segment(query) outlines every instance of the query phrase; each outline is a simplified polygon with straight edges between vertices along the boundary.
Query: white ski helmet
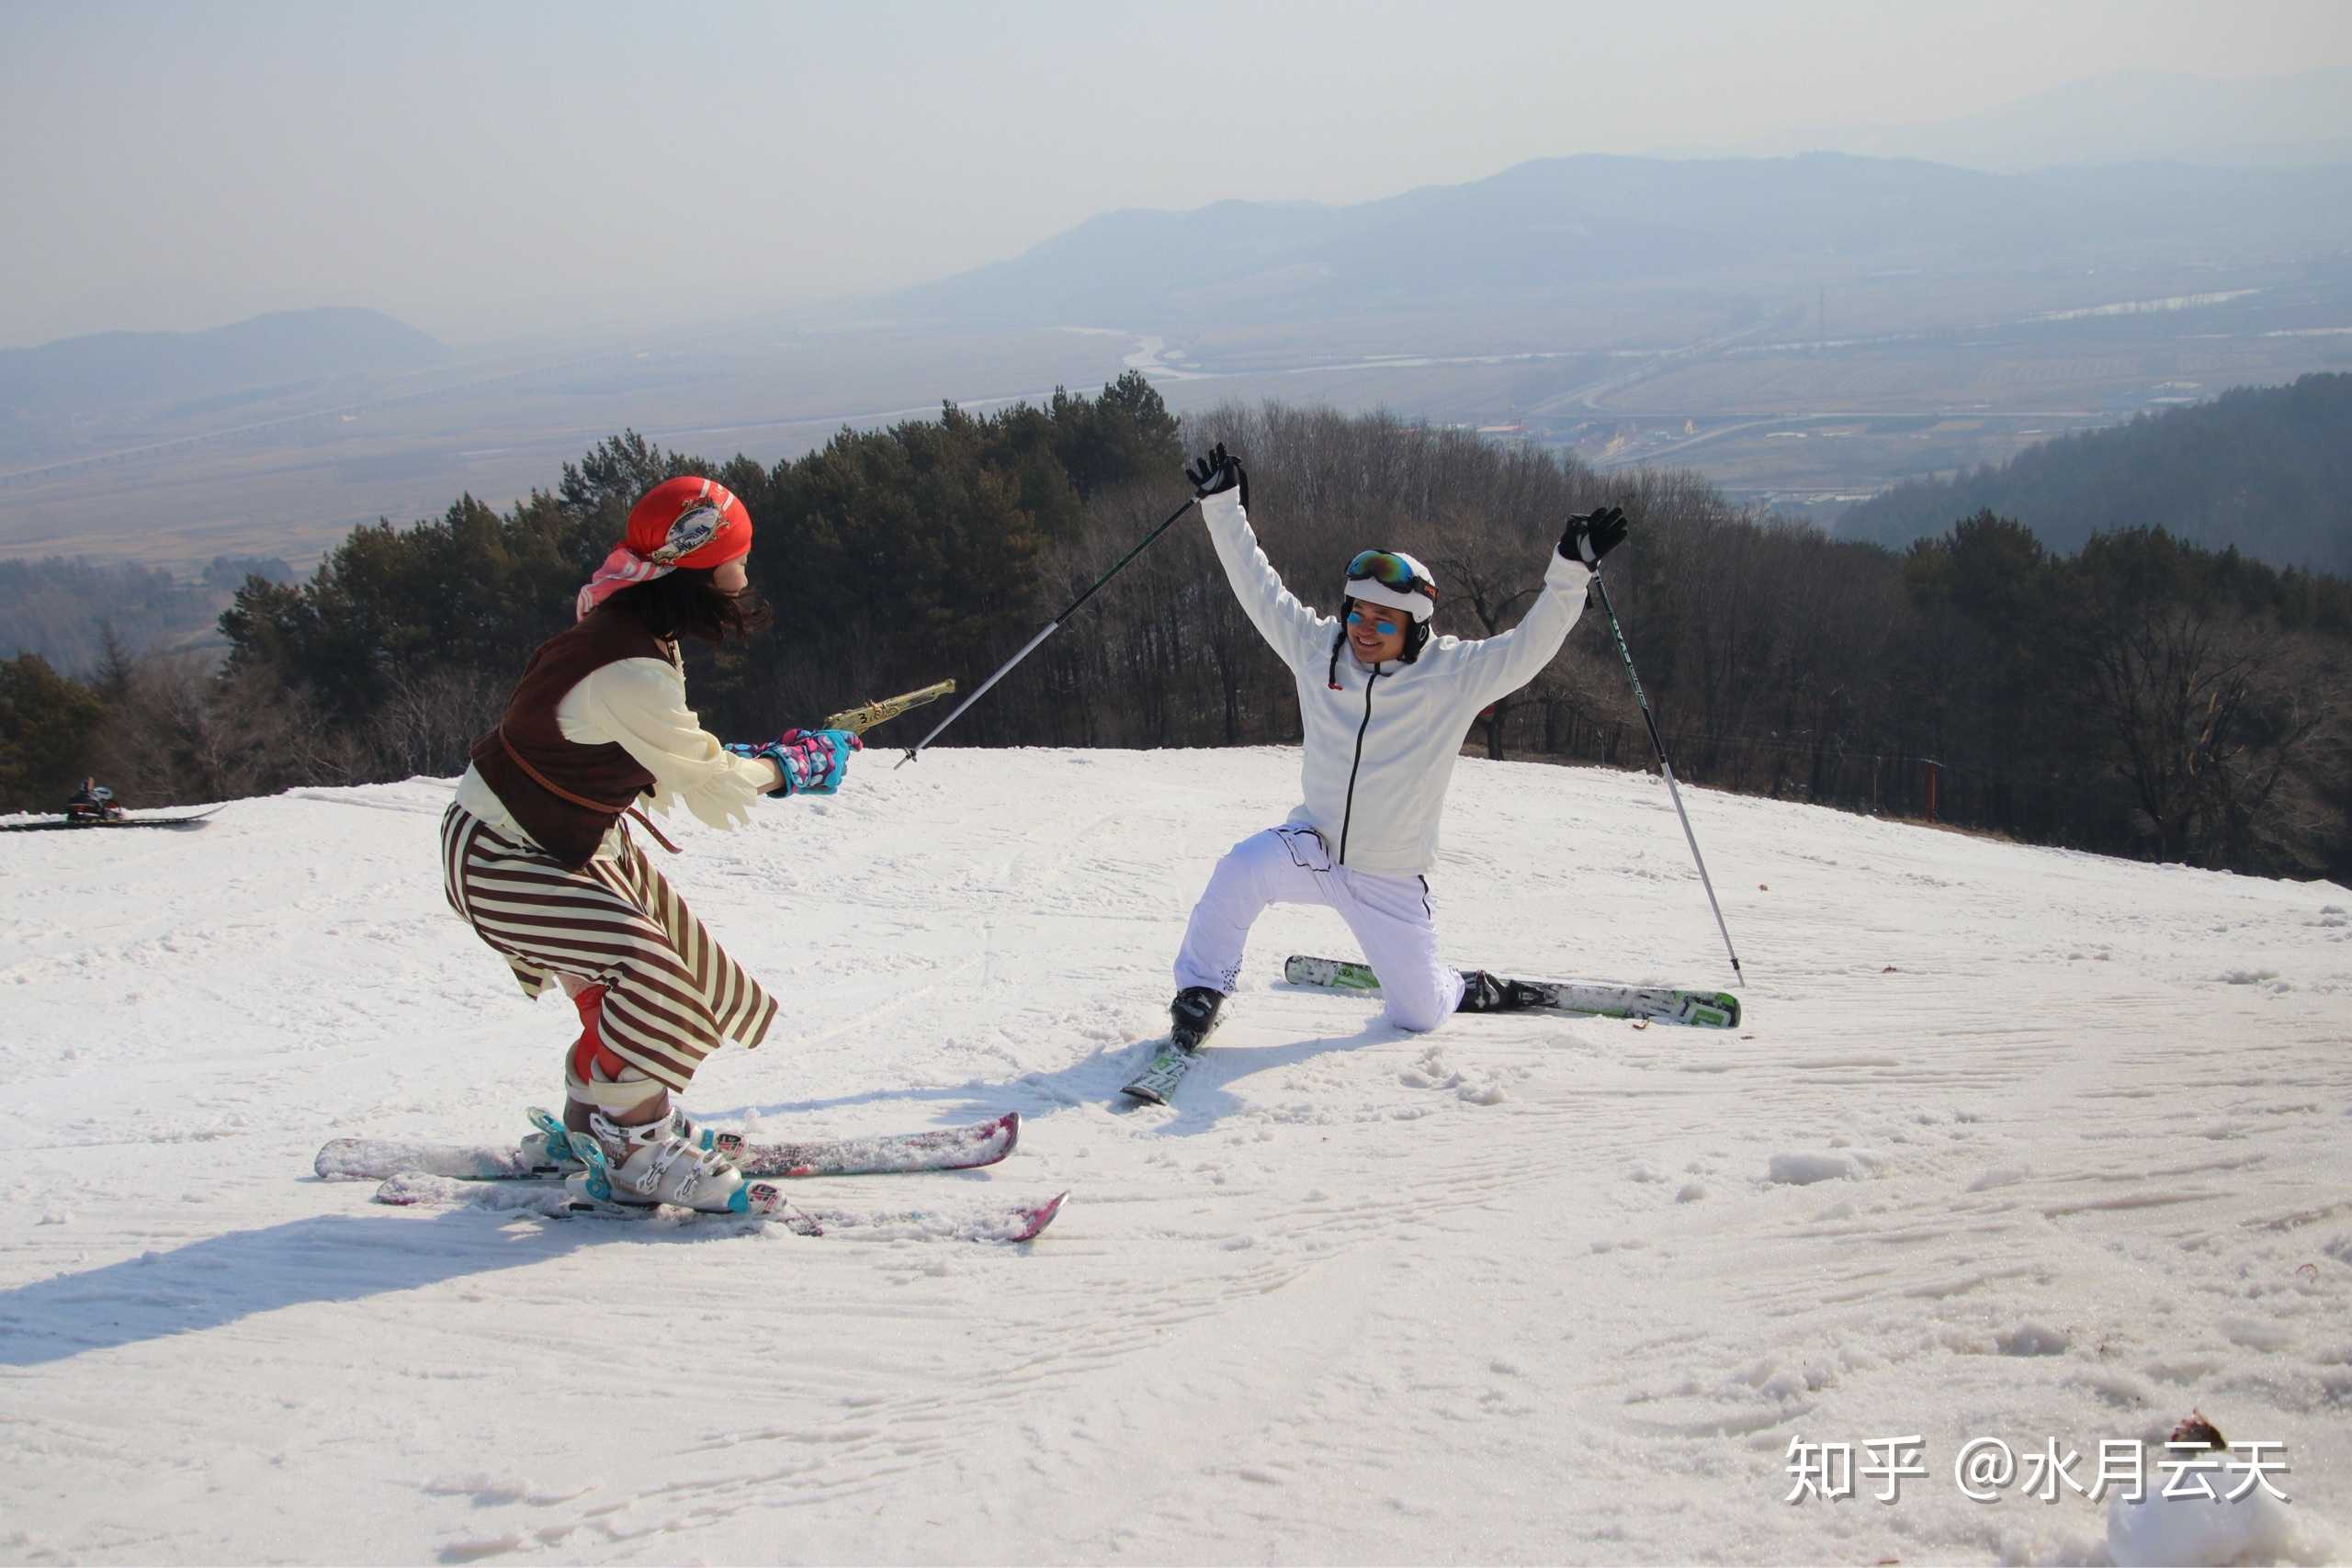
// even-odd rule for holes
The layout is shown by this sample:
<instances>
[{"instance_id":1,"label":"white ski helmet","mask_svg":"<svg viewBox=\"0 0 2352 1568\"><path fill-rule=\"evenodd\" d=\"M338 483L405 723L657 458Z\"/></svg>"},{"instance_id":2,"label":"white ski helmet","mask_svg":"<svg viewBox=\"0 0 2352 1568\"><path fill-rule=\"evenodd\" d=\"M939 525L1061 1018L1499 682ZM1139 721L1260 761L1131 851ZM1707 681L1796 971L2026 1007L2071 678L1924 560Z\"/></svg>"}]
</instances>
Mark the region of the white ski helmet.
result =
<instances>
[{"instance_id":1,"label":"white ski helmet","mask_svg":"<svg viewBox=\"0 0 2352 1568\"><path fill-rule=\"evenodd\" d=\"M1429 569L1416 558L1400 551L1375 549L1362 551L1350 561L1347 570L1346 595L1360 601L1406 611L1416 623L1427 623L1434 615L1438 591Z\"/></svg>"}]
</instances>

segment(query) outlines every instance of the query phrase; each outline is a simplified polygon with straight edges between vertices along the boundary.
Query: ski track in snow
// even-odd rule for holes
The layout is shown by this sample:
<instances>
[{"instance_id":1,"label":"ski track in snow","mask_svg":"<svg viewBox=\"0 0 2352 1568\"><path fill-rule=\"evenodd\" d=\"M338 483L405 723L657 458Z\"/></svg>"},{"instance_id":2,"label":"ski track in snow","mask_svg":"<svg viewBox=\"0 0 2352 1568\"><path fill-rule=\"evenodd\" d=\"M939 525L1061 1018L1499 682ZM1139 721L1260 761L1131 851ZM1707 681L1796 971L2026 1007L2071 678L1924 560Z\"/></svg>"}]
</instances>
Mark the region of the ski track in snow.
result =
<instances>
[{"instance_id":1,"label":"ski track in snow","mask_svg":"<svg viewBox=\"0 0 2352 1568\"><path fill-rule=\"evenodd\" d=\"M240 802L191 835L17 835L0 848L0 1061L17 1097L0 1173L0 1561L671 1562L2106 1561L2099 1504L1964 1500L1950 1469L1965 1440L2156 1438L2196 1405L2233 1438L2285 1442L2303 1561L2349 1545L2352 1434L2351 898L2343 890L2128 863L1693 790L1688 802L1751 980L1737 1032L1549 1018L1461 1018L1420 1038L1378 1024L1367 1000L1282 985L1284 953L1353 953L1328 911L1270 910L1228 1020L1169 1109L1113 1103L1163 1013L1181 924L1218 853L1295 802L1295 751L1200 754L941 750L898 773L869 761L837 799L773 806L732 836L691 825L665 872L787 1009L765 1047L714 1055L690 1103L711 1120L819 1135L955 1124L1010 1107L1026 1118L1017 1154L983 1172L797 1184L808 1206L888 1208L1075 1190L1054 1230L1022 1247L846 1233L819 1240L700 1219L619 1226L468 1210L392 1211L308 1175L318 1145L338 1134L476 1141L522 1134L524 1105L556 1103L570 1009L526 1002L441 899L435 849L444 780ZM1434 890L1449 955L1510 973L1717 987L1729 972L1663 786L1646 776L1463 761ZM1894 1504L1788 1505L1787 1445L1923 1434L1931 1473Z\"/></svg>"}]
</instances>

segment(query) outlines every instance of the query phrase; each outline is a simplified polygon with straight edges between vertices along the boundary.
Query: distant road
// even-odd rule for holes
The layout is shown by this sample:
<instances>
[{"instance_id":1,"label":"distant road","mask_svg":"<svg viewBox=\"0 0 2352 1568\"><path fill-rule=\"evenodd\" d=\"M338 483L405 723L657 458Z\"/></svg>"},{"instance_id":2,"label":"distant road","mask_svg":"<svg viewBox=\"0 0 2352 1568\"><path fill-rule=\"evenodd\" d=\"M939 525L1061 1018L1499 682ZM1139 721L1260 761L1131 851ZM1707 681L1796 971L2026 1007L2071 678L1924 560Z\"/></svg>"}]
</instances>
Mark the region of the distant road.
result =
<instances>
[{"instance_id":1,"label":"distant road","mask_svg":"<svg viewBox=\"0 0 2352 1568\"><path fill-rule=\"evenodd\" d=\"M1849 410L1823 412L1804 412L1753 417L1622 457L1594 459L1591 465L1598 468L1614 468L1647 462L1745 432L1783 425L1882 418L2016 420L2021 419L2099 420L2122 417L2103 410L1990 410L1972 407L1950 409ZM1669 412L1645 415L1625 414L1625 418L1678 418Z\"/></svg>"}]
</instances>

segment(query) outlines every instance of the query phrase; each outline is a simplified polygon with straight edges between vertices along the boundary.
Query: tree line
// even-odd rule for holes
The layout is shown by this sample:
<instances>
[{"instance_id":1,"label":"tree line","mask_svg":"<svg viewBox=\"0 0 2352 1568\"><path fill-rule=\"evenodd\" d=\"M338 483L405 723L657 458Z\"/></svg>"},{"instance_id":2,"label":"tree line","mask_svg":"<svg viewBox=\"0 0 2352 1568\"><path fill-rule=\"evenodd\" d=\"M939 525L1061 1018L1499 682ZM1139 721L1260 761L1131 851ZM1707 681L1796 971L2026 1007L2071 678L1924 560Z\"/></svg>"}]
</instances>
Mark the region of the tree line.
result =
<instances>
[{"instance_id":1,"label":"tree line","mask_svg":"<svg viewBox=\"0 0 2352 1568\"><path fill-rule=\"evenodd\" d=\"M808 457L769 467L741 457L717 466L623 433L564 467L558 484L502 513L463 496L435 521L356 529L305 583L248 578L221 620L226 662L116 654L79 681L26 655L0 668L0 804L51 808L78 773L95 768L134 806L459 772L536 645L569 622L572 592L610 547L635 496L673 472L713 475L741 496L757 523L752 578L778 611L775 630L743 649L690 651L690 689L707 724L729 739L763 736L859 701L953 676L968 691L1182 501L1183 452L1222 439L1250 464L1253 522L1271 558L1303 600L1335 610L1346 558L1374 544L1419 554L1442 583L1439 632L1481 637L1517 624L1569 513L1621 503L1636 531L1610 562L1610 585L1680 776L1697 784L1994 830L2031 841L2287 875L2352 874L2351 584L2190 545L2153 525L2111 531L2060 556L2017 522L1982 512L1899 553L1737 507L1692 472L1599 475L1573 457L1393 419L1263 404L1174 419L1143 377L1131 374L1089 396L843 433ZM1178 747L1295 742L1300 731L1291 676L1243 618L1200 527L1179 524L963 719L949 744ZM1545 674L1483 716L1471 739L1487 756L1654 766L1618 655L1596 608Z\"/></svg>"}]
</instances>

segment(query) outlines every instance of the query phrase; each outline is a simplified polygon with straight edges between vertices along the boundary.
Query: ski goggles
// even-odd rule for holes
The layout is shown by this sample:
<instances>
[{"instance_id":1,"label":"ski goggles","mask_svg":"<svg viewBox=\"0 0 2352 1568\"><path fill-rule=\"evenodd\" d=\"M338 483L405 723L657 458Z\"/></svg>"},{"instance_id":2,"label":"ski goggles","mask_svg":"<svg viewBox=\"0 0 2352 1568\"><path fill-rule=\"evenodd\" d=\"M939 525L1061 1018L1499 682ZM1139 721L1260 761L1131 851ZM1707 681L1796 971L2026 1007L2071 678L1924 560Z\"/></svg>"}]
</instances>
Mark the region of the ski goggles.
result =
<instances>
[{"instance_id":1,"label":"ski goggles","mask_svg":"<svg viewBox=\"0 0 2352 1568\"><path fill-rule=\"evenodd\" d=\"M1386 616L1368 617L1363 609L1351 609L1346 617L1346 624L1351 626L1362 625L1370 619L1375 630L1383 637L1395 636L1400 628L1398 622Z\"/></svg>"},{"instance_id":2,"label":"ski goggles","mask_svg":"<svg viewBox=\"0 0 2352 1568\"><path fill-rule=\"evenodd\" d=\"M1391 552L1381 550L1366 550L1354 557L1349 564L1346 576L1349 581L1372 581L1400 592L1416 592L1435 603L1437 593L1434 584L1419 575L1409 561Z\"/></svg>"}]
</instances>

